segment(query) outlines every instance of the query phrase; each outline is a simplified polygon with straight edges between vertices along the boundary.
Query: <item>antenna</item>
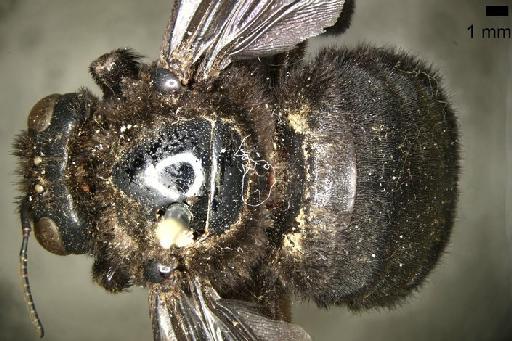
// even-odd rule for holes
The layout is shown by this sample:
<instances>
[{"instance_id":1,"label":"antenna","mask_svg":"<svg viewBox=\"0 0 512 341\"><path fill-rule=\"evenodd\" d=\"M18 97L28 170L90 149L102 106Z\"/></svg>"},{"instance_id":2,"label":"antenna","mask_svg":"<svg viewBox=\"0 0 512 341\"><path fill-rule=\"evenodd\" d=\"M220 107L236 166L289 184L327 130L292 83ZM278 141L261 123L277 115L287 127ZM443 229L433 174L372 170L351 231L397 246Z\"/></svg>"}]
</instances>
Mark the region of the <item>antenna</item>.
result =
<instances>
[{"instance_id":1,"label":"antenna","mask_svg":"<svg viewBox=\"0 0 512 341\"><path fill-rule=\"evenodd\" d=\"M31 222L29 210L28 198L24 198L21 203L20 212L22 227L22 243L20 251L20 269L25 299L31 318L32 322L37 329L41 338L44 336L44 330L33 300L28 277L28 242L31 231Z\"/></svg>"}]
</instances>

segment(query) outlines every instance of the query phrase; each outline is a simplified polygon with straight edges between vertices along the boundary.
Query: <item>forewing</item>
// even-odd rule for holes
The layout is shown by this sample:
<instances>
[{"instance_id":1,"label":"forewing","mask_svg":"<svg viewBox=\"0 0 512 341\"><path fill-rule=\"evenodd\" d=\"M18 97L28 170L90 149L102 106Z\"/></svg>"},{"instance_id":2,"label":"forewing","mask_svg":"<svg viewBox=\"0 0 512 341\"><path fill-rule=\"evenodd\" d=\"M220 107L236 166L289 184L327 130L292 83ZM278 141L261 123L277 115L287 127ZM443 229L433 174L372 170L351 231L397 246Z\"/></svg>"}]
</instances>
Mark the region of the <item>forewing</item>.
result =
<instances>
[{"instance_id":1,"label":"forewing","mask_svg":"<svg viewBox=\"0 0 512 341\"><path fill-rule=\"evenodd\" d=\"M168 68L175 72L185 84L192 80L201 81L215 77L235 59L250 58L270 55L291 49L297 44L324 31L324 28L335 24L343 8L344 0L220 0L216 1L206 0L177 0L162 44L159 66Z\"/></svg>"},{"instance_id":2,"label":"forewing","mask_svg":"<svg viewBox=\"0 0 512 341\"><path fill-rule=\"evenodd\" d=\"M154 341L195 341L199 340L212 341L253 341L260 340L251 330L240 322L240 325L234 320L225 321L219 318L209 307L205 300L212 300L203 296L202 292L190 287L193 290L192 295L187 295L183 290L173 291L163 291L160 286L156 285L150 289L150 312L154 337Z\"/></svg>"},{"instance_id":3,"label":"forewing","mask_svg":"<svg viewBox=\"0 0 512 341\"><path fill-rule=\"evenodd\" d=\"M197 340L220 341L263 341L310 340L309 336L301 327L282 321L278 321L267 318L260 314L256 306L242 301L221 299L212 287L202 285L199 281L195 280L190 283L190 294L188 295L182 290L164 291L160 285L151 285L150 290L150 312L155 341L188 341Z\"/></svg>"},{"instance_id":4,"label":"forewing","mask_svg":"<svg viewBox=\"0 0 512 341\"><path fill-rule=\"evenodd\" d=\"M221 319L229 321L236 321L236 326L243 325L248 327L257 338L257 340L274 341L290 340L305 341L312 339L300 326L282 321L269 319L260 314L252 307L245 302L236 300L223 300L221 299L213 302L213 310Z\"/></svg>"},{"instance_id":5,"label":"forewing","mask_svg":"<svg viewBox=\"0 0 512 341\"><path fill-rule=\"evenodd\" d=\"M206 329L202 320L197 311L183 292L172 292L163 291L157 284L150 289L150 295L149 299L150 307L150 314L152 322L152 327L155 341L182 341L205 340L217 340L214 338L207 338Z\"/></svg>"}]
</instances>

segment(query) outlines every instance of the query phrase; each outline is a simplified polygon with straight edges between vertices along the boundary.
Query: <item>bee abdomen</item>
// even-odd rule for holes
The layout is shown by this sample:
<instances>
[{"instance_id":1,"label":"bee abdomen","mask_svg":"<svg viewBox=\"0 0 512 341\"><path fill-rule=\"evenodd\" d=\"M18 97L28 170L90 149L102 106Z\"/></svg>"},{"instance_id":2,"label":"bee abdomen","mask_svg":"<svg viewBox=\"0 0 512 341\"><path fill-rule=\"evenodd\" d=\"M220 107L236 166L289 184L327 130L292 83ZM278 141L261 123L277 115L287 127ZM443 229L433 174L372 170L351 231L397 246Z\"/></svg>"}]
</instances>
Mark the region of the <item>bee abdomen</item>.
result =
<instances>
[{"instance_id":1,"label":"bee abdomen","mask_svg":"<svg viewBox=\"0 0 512 341\"><path fill-rule=\"evenodd\" d=\"M387 50L363 47L355 50L324 50L312 64L294 72L285 83L285 103L296 103L295 108L287 113L289 127L304 138L301 149L295 152L304 156L305 191L302 197L301 212L295 217L297 233L289 232L283 240L284 277L304 296L314 299L319 305L346 304L355 309L393 305L419 285L434 266L445 248L453 222L457 193L458 163L458 140L456 120L439 84L439 77L422 63L406 55ZM301 113L302 122L299 126L293 116Z\"/></svg>"}]
</instances>

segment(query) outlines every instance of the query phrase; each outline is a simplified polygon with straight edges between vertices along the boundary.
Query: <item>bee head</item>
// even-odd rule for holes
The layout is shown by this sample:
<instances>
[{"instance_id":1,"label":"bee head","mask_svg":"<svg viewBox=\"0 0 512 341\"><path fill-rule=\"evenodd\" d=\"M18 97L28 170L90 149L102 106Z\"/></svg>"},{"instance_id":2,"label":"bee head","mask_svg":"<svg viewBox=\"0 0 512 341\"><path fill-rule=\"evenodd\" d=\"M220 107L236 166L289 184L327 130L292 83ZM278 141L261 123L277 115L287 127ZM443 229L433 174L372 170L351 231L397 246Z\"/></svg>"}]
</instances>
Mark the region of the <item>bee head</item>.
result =
<instances>
[{"instance_id":1,"label":"bee head","mask_svg":"<svg viewBox=\"0 0 512 341\"><path fill-rule=\"evenodd\" d=\"M20 161L20 171L22 175L20 186L24 193L19 206L23 237L20 253L20 266L26 299L33 322L38 329L41 337L45 334L33 302L28 277L28 240L33 226L36 238L47 251L60 255L89 253L91 245L91 236L90 225L85 222L77 209L69 187L69 158L71 141L80 123L88 118L95 103L94 97L87 91L63 95L55 94L45 97L35 104L28 117L28 129L20 134L15 144L15 153Z\"/></svg>"},{"instance_id":2,"label":"bee head","mask_svg":"<svg viewBox=\"0 0 512 341\"><path fill-rule=\"evenodd\" d=\"M87 91L62 95L54 94L41 99L32 109L28 118L28 130L21 135L17 142L16 149L23 166L23 176L22 186L26 195L27 204L30 208L27 213L34 225L35 236L40 244L48 251L59 255L88 253L90 246L90 232L88 224L84 223L80 214L77 210L69 188L69 147L79 124L89 116L91 109L94 105L94 99Z\"/></svg>"}]
</instances>

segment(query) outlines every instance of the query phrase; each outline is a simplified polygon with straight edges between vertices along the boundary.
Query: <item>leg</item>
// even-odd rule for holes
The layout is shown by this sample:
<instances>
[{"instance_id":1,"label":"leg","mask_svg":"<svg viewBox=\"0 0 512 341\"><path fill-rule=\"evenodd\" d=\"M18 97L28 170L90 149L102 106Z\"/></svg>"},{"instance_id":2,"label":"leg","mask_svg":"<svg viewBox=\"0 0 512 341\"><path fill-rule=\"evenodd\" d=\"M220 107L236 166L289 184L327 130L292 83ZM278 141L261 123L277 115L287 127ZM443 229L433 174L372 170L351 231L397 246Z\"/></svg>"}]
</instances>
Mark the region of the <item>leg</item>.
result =
<instances>
[{"instance_id":1,"label":"leg","mask_svg":"<svg viewBox=\"0 0 512 341\"><path fill-rule=\"evenodd\" d=\"M101 56L90 64L89 70L94 80L102 90L105 97L117 97L122 96L122 91L121 86L123 78L128 78L137 79L139 68L139 62L140 56L129 49L118 49Z\"/></svg>"}]
</instances>

